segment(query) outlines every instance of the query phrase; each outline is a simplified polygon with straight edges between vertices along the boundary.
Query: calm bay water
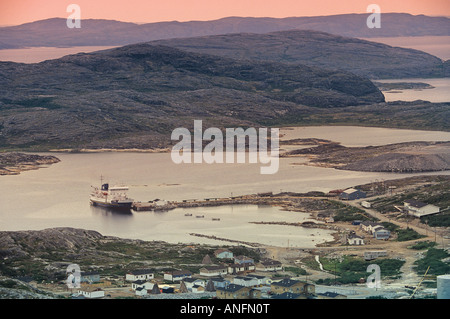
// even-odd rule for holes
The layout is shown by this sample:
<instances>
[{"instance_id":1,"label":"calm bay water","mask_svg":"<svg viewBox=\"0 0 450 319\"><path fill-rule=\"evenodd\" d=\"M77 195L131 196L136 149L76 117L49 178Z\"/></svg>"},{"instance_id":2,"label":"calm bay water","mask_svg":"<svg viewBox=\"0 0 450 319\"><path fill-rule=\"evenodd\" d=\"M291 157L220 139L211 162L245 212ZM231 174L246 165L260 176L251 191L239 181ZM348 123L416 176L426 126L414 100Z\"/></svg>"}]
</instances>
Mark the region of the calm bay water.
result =
<instances>
[{"instance_id":1,"label":"calm bay water","mask_svg":"<svg viewBox=\"0 0 450 319\"><path fill-rule=\"evenodd\" d=\"M434 87L430 89L421 89L393 90L393 92L385 91L383 93L387 102L396 101L410 101L421 100L433 102L437 103L446 102L450 102L450 78L410 78L406 79L384 80L377 80L377 82L390 83L407 82L411 82L415 83L420 82L429 84Z\"/></svg>"},{"instance_id":2,"label":"calm bay water","mask_svg":"<svg viewBox=\"0 0 450 319\"><path fill-rule=\"evenodd\" d=\"M117 214L89 206L89 196L91 185L98 186L102 174L111 184L124 183L130 187L130 196L138 201L146 201L158 198L168 200L199 199L240 195L271 191L275 193L282 191L304 192L313 190L328 191L332 189L348 187L373 181L407 177L414 174L403 174L356 172L296 165L301 159L281 158L279 172L272 175L260 175L260 164L173 164L169 153L136 153L111 152L75 154L63 153L52 154L60 158L62 162L38 170L23 172L17 176L0 176L0 230L23 230L65 226L97 230L105 235L151 240L164 240L170 242L198 242L215 244L220 242L192 236L188 233L199 233L232 239L286 247L288 240L291 246L312 247L321 241L332 239L330 231L289 226L259 225L248 223L254 221L280 221L293 222L305 220L310 215L303 213L282 211L275 207L259 207L251 205L241 205L207 208L178 209L167 212L135 212L131 215ZM450 140L450 133L356 127L304 127L281 130L285 138L316 137L337 141L349 146L376 145L403 141L426 140ZM193 217L183 216L188 211ZM195 215L206 215L202 220ZM213 216L221 221L212 221Z\"/></svg>"}]
</instances>

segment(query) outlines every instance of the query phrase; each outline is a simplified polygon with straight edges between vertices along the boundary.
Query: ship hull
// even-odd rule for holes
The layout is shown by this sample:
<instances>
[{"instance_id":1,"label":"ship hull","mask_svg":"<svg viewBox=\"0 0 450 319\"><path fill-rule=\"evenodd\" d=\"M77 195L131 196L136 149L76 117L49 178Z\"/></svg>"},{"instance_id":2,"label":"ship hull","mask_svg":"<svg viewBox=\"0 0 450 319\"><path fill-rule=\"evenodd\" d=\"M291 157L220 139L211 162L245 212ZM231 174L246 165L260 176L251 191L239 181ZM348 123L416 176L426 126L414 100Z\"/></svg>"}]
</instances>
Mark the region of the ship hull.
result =
<instances>
[{"instance_id":1,"label":"ship hull","mask_svg":"<svg viewBox=\"0 0 450 319\"><path fill-rule=\"evenodd\" d=\"M127 211L131 210L133 202L122 202L112 203L91 199L91 204L94 206L98 206L106 208L108 208L116 210L122 210Z\"/></svg>"}]
</instances>

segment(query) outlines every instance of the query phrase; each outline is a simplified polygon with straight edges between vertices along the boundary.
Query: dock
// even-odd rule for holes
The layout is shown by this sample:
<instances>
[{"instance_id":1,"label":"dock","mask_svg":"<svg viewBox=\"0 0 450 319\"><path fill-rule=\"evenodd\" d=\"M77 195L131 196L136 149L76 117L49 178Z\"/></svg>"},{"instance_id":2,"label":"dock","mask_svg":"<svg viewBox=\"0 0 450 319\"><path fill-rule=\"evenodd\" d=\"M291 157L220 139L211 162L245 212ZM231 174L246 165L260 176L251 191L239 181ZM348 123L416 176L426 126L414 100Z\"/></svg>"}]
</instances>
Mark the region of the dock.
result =
<instances>
[{"instance_id":1,"label":"dock","mask_svg":"<svg viewBox=\"0 0 450 319\"><path fill-rule=\"evenodd\" d=\"M274 199L269 196L266 193L262 195L258 194L221 198L208 198L200 200L196 199L190 199L179 201L167 201L162 204L157 201L141 202L137 202L133 203L132 208L135 211L166 211L178 208L212 207L217 206L229 205L250 204L269 205L274 204Z\"/></svg>"}]
</instances>

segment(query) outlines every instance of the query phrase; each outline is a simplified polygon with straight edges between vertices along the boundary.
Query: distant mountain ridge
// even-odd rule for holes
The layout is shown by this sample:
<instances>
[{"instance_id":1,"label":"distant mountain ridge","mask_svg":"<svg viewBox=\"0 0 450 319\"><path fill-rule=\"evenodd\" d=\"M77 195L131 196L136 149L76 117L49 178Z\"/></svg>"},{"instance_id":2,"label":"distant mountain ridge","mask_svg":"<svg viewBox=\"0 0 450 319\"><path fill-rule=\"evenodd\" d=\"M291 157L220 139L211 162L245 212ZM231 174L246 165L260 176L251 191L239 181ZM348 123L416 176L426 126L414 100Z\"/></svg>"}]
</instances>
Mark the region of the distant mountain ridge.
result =
<instances>
[{"instance_id":1,"label":"distant mountain ridge","mask_svg":"<svg viewBox=\"0 0 450 319\"><path fill-rule=\"evenodd\" d=\"M173 38L181 38L234 33L264 33L297 29L320 31L342 36L367 38L374 37L421 36L431 35L436 36L450 36L450 19L446 17L432 17L421 15L416 16L404 13L381 13L382 24L380 29L369 29L365 23L369 14L347 14L327 16L305 17L271 18L230 17L209 21L198 21L180 22L174 21L140 24L110 20L94 19L81 20L81 29L68 29L64 18L55 18L28 23L17 26L0 27L0 49L42 46L80 46L123 45L141 42Z\"/></svg>"},{"instance_id":2,"label":"distant mountain ridge","mask_svg":"<svg viewBox=\"0 0 450 319\"><path fill-rule=\"evenodd\" d=\"M212 54L237 59L246 59L262 61L271 61L295 64L302 64L330 69L340 69L373 79L380 78L440 77L447 75L447 69L441 59L421 51L410 49L394 47L379 43L354 38L338 36L319 31L305 30L292 30L290 31L281 31L263 34L247 33L232 34L162 40L150 42L155 44L169 46L193 52Z\"/></svg>"},{"instance_id":3,"label":"distant mountain ridge","mask_svg":"<svg viewBox=\"0 0 450 319\"><path fill-rule=\"evenodd\" d=\"M384 102L384 96L371 81L348 72L274 62L246 61L184 51L174 48L141 43L108 50L66 56L62 58L34 64L0 62L0 144L4 146L46 144L54 147L84 143L97 143L102 140L118 139L146 134L145 143L151 143L153 138L170 139L170 133L175 127L191 127L194 119L204 119L209 125L217 127L232 126L256 126L309 109L349 107Z\"/></svg>"}]
</instances>

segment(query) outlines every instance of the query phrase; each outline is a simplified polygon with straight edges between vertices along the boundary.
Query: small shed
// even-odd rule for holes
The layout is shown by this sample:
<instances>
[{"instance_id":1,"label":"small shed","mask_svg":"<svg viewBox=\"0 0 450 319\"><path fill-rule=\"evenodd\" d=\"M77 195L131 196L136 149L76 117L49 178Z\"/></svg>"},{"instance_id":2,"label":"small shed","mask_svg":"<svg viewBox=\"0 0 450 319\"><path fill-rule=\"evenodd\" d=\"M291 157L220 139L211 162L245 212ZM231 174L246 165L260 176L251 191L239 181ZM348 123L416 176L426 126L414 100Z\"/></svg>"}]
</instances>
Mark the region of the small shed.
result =
<instances>
[{"instance_id":1,"label":"small shed","mask_svg":"<svg viewBox=\"0 0 450 319\"><path fill-rule=\"evenodd\" d=\"M374 238L382 240L386 240L390 238L390 231L384 228L380 227L374 229L373 234Z\"/></svg>"},{"instance_id":2,"label":"small shed","mask_svg":"<svg viewBox=\"0 0 450 319\"><path fill-rule=\"evenodd\" d=\"M351 188L342 192L339 196L340 199L345 200L353 200L362 198L366 198L366 193L360 190L352 188Z\"/></svg>"}]
</instances>

